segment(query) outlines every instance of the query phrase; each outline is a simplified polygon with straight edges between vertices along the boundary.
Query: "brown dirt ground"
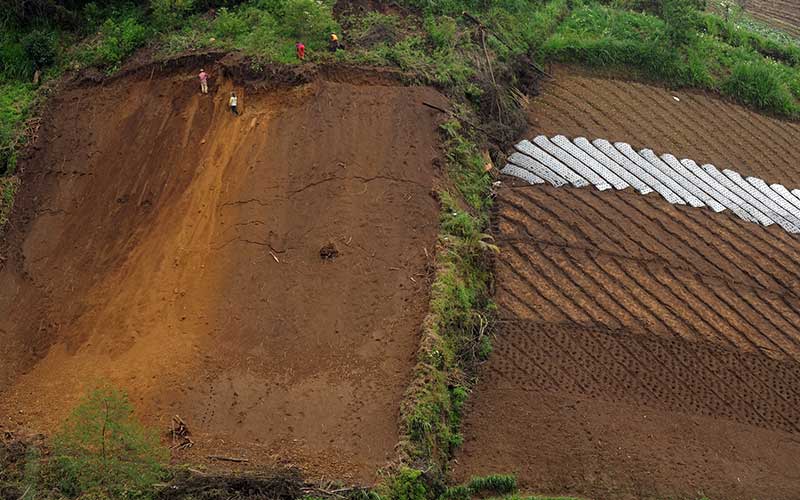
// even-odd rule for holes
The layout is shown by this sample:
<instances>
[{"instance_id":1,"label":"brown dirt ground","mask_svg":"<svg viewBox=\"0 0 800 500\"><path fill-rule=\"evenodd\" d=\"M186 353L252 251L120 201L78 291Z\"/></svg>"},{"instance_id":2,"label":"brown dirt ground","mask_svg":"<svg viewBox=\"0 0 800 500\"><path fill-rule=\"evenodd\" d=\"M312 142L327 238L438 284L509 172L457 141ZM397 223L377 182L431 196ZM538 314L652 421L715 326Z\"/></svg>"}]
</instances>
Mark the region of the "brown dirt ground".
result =
<instances>
[{"instance_id":1,"label":"brown dirt ground","mask_svg":"<svg viewBox=\"0 0 800 500\"><path fill-rule=\"evenodd\" d=\"M800 124L766 116L701 91L673 90L641 83L605 78L589 72L568 67L553 67L555 79L541 88L541 94L532 100L529 116L530 128L526 137L542 134L550 136L561 134L570 137L604 138L610 141L625 141L637 148L649 148L659 153L670 153L677 156L736 170L743 175L755 175L771 182L782 182L788 186L800 186L800 147L796 144L800 133Z\"/></svg>"},{"instance_id":2,"label":"brown dirt ground","mask_svg":"<svg viewBox=\"0 0 800 500\"><path fill-rule=\"evenodd\" d=\"M493 472L517 472L525 489L547 493L572 493L600 499L697 498L701 493L715 499L795 499L800 497L800 481L795 458L800 451L800 326L800 240L776 227L765 228L722 213L671 205L656 196L588 189L507 186L499 190L495 231L502 251L496 263L497 299L501 318L493 356L484 367L464 425L465 444L453 463L455 479ZM610 138L727 166L725 158L738 158L768 179L797 186L790 161L800 154L796 146L789 150L777 130L795 126L759 116L698 94L680 94L686 117L667 91L642 85L577 76L564 76L531 107L538 120L535 131ZM760 156L773 149L783 151L773 167ZM727 123L727 134L720 139L711 123ZM570 88L567 104L552 95ZM763 144L758 151L741 144Z\"/></svg>"},{"instance_id":3,"label":"brown dirt ground","mask_svg":"<svg viewBox=\"0 0 800 500\"><path fill-rule=\"evenodd\" d=\"M66 90L51 101L38 143L24 166L24 185L6 239L0 279L0 428L52 431L87 388L106 380L127 390L144 420L166 430L174 413L186 420L198 445L178 460L195 462L210 454L247 457L252 467L275 462L297 464L312 474L372 483L377 469L391 459L397 442L399 404L409 379L428 298L426 250L435 247L438 207L431 194L439 152L436 114L420 101L445 102L435 90L376 81L357 85L323 78L302 86L269 92L242 87L212 71L212 94L200 96L193 69L153 78L150 71L100 85ZM230 90L239 93L242 115L234 118L226 107ZM330 243L339 251L335 260L321 260L320 249Z\"/></svg>"},{"instance_id":4,"label":"brown dirt ground","mask_svg":"<svg viewBox=\"0 0 800 500\"><path fill-rule=\"evenodd\" d=\"M800 4L795 0L750 0L747 4L746 9L753 17L784 31L796 37L800 37Z\"/></svg>"}]
</instances>

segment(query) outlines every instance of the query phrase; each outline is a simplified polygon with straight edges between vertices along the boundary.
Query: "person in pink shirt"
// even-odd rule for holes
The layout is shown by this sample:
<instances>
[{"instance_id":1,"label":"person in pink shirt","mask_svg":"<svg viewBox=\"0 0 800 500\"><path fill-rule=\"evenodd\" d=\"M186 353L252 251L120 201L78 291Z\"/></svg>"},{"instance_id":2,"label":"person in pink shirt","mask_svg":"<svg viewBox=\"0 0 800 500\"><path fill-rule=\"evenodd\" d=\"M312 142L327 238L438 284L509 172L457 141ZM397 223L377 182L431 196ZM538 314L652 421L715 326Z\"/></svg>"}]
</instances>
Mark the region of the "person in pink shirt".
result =
<instances>
[{"instance_id":1,"label":"person in pink shirt","mask_svg":"<svg viewBox=\"0 0 800 500\"><path fill-rule=\"evenodd\" d=\"M209 75L206 73L204 69L201 69L200 74L199 72L199 77L201 88L201 93L206 94L208 94L208 79Z\"/></svg>"},{"instance_id":2,"label":"person in pink shirt","mask_svg":"<svg viewBox=\"0 0 800 500\"><path fill-rule=\"evenodd\" d=\"M302 42L298 41L296 44L296 48L297 54L298 59L302 61L305 59L305 46Z\"/></svg>"}]
</instances>

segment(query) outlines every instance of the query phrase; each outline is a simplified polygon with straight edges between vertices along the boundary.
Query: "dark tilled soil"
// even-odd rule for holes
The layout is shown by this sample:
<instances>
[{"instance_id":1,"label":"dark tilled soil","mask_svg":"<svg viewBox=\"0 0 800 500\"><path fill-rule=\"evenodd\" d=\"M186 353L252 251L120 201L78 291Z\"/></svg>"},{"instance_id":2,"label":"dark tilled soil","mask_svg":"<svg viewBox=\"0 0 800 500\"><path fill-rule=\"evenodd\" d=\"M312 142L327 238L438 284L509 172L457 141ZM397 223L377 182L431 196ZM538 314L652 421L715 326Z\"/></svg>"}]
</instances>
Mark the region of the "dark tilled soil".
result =
<instances>
[{"instance_id":1,"label":"dark tilled soil","mask_svg":"<svg viewBox=\"0 0 800 500\"><path fill-rule=\"evenodd\" d=\"M792 35L796 37L800 37L800 4L795 0L749 0L746 5L746 9L752 16Z\"/></svg>"},{"instance_id":2,"label":"dark tilled soil","mask_svg":"<svg viewBox=\"0 0 800 500\"><path fill-rule=\"evenodd\" d=\"M496 298L501 318L491 360L480 370L480 380L465 419L465 442L452 464L456 481L492 472L516 472L526 491L607 499L673 498L800 499L800 482L794 457L800 452L800 358L800 240L780 229L744 222L727 213L672 205L655 195L585 189L519 186L509 182L498 191L494 230L501 252L496 261ZM539 118L532 132L606 138L718 164L795 187L798 147L787 142L796 125L766 118L699 94L681 95L678 103L663 89L575 74L565 74L532 105L531 113ZM782 152L765 158L766 151Z\"/></svg>"},{"instance_id":3,"label":"dark tilled soil","mask_svg":"<svg viewBox=\"0 0 800 500\"><path fill-rule=\"evenodd\" d=\"M627 142L638 149L649 148L660 154L669 153L681 158L691 158L700 164L711 163L721 168L731 168L745 176L752 175L793 187L800 186L800 150L797 140L800 135L800 124L766 116L702 92L667 89L640 83L604 78L565 67L555 67L554 72L556 78L542 88L540 95L532 100L529 114L530 128L527 138L540 134L550 136L561 134L572 138L581 136Z\"/></svg>"},{"instance_id":4,"label":"dark tilled soil","mask_svg":"<svg viewBox=\"0 0 800 500\"><path fill-rule=\"evenodd\" d=\"M0 262L0 417L0 429L54 430L85 390L103 379L127 390L144 421L165 430L176 413L186 421L197 444L181 461L197 462L212 454L248 458L250 468L275 463L300 465L312 475L371 483L398 443L398 406L409 381L421 323L427 309L426 254L435 245L439 207L431 195L438 152L437 114L420 103L444 99L430 88L399 86L392 81L352 84L341 74L283 90L257 91L221 77L218 67L211 71L211 95L200 96L194 69L141 74L65 91L50 102L38 144L24 165L24 181ZM226 106L231 90L238 93L242 115L234 118ZM336 247L336 259L321 260L319 250L328 243Z\"/></svg>"}]
</instances>

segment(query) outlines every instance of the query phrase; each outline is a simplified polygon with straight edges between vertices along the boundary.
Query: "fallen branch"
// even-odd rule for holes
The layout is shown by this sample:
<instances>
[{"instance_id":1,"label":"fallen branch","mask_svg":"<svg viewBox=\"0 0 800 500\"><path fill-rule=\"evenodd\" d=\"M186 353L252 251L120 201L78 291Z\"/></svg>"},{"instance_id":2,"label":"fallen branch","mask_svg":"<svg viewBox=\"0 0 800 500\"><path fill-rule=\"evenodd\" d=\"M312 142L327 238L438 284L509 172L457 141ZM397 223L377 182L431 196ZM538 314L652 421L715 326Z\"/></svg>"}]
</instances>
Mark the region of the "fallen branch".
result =
<instances>
[{"instance_id":1,"label":"fallen branch","mask_svg":"<svg viewBox=\"0 0 800 500\"><path fill-rule=\"evenodd\" d=\"M226 461L240 463L244 463L249 462L249 459L244 458L230 457L220 456L214 455L210 455L206 458L210 459L222 461Z\"/></svg>"}]
</instances>

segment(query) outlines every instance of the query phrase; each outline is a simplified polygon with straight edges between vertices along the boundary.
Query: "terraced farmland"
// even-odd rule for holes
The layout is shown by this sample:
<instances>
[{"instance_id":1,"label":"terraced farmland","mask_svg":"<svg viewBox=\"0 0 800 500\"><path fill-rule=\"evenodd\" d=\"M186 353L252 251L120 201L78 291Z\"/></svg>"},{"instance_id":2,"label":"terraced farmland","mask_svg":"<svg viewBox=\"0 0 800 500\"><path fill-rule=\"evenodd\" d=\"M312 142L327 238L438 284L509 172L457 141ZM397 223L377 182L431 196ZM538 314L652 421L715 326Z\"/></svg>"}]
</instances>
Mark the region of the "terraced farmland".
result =
<instances>
[{"instance_id":1,"label":"terraced farmland","mask_svg":"<svg viewBox=\"0 0 800 500\"><path fill-rule=\"evenodd\" d=\"M800 495L795 456L800 452L800 299L800 240L776 224L766 227L746 221L729 210L716 211L668 201L663 194L588 182L528 184L507 176L497 198L494 232L501 250L496 262L496 299L501 320L492 357L484 368L465 420L465 444L452 464L457 480L492 471L516 472L524 488L536 493L570 494L607 499L661 498L794 499ZM701 94L680 95L677 102L668 90L566 73L535 102L530 112L539 119L530 132L570 137L602 137L694 159L792 187L798 184L798 149L785 144L796 125L765 118ZM758 156L754 151L780 151L781 155ZM636 105L636 99L648 99L649 105ZM578 187L593 183L598 189Z\"/></svg>"},{"instance_id":2,"label":"terraced farmland","mask_svg":"<svg viewBox=\"0 0 800 500\"><path fill-rule=\"evenodd\" d=\"M800 4L794 0L750 0L746 8L749 13L754 17L788 33L796 37L800 37Z\"/></svg>"},{"instance_id":3,"label":"terraced farmland","mask_svg":"<svg viewBox=\"0 0 800 500\"><path fill-rule=\"evenodd\" d=\"M637 150L645 148L668 153L680 158L691 158L701 165L705 163L735 170L745 176L754 176L788 185L796 185L800 179L800 150L796 141L800 134L800 124L768 117L698 91L675 91L639 83L605 79L568 68L555 67L555 82L547 86L532 103L529 116L531 127L525 137L564 135L568 137L604 138L611 142L627 142Z\"/></svg>"},{"instance_id":4,"label":"terraced farmland","mask_svg":"<svg viewBox=\"0 0 800 500\"><path fill-rule=\"evenodd\" d=\"M632 188L642 194L656 192L671 204L687 205L698 208L707 207L718 213L728 209L740 218L768 226L776 224L793 234L800 233L800 190L791 191L780 184L769 185L762 179L754 177L743 178L739 173L728 169L721 171L711 164L700 166L690 159L679 160L670 154L658 155L648 148L637 152L626 143L612 144L602 138L591 142L584 138L576 138L574 142L561 135L550 139L545 136L537 136L532 142L524 140L514 147L518 150L508 158L509 163L500 172L517 177L532 185L548 183L556 187L567 185L578 187L592 186L601 191L614 187L619 190Z\"/></svg>"}]
</instances>

